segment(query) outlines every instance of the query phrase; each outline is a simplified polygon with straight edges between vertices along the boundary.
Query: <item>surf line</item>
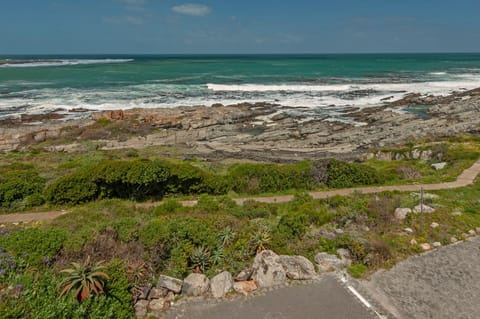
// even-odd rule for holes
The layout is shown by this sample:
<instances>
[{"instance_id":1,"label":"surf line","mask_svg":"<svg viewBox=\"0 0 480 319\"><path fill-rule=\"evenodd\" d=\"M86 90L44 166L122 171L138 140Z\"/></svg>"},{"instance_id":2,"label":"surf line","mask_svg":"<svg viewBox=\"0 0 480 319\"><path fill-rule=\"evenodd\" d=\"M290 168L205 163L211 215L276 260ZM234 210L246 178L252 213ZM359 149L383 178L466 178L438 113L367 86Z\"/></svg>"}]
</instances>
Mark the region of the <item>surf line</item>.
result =
<instances>
[{"instance_id":1,"label":"surf line","mask_svg":"<svg viewBox=\"0 0 480 319\"><path fill-rule=\"evenodd\" d=\"M378 318L383 319L387 319L387 317L377 312L372 305L368 302L366 298L361 295L354 287L348 284L348 281L345 275L341 276L339 276L339 279L358 300L367 308L377 315Z\"/></svg>"}]
</instances>

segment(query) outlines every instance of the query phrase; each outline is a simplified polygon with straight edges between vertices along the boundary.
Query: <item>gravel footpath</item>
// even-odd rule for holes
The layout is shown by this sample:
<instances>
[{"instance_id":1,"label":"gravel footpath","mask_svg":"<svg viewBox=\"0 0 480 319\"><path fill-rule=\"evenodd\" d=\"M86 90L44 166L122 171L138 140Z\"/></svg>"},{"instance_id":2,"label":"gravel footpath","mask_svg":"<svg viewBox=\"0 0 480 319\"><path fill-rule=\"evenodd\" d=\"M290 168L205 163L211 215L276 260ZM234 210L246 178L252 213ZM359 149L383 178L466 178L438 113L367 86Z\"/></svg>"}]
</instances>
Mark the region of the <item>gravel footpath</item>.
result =
<instances>
[{"instance_id":1,"label":"gravel footpath","mask_svg":"<svg viewBox=\"0 0 480 319\"><path fill-rule=\"evenodd\" d=\"M424 319L430 318L441 319L476 319L480 318L480 237L476 237L417 256L409 258L388 271L379 272L373 275L370 281L361 283L362 290L366 292L392 314L399 319L415 318Z\"/></svg>"}]
</instances>

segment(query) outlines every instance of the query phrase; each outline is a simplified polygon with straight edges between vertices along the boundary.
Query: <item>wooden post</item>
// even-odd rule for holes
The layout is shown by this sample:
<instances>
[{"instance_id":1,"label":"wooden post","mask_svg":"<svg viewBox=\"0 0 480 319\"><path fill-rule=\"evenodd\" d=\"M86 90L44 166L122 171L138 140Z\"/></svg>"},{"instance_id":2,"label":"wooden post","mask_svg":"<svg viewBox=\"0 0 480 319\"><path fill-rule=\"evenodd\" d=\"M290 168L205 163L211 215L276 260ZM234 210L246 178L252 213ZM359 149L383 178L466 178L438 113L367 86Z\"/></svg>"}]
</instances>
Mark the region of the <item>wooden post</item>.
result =
<instances>
[{"instance_id":1,"label":"wooden post","mask_svg":"<svg viewBox=\"0 0 480 319\"><path fill-rule=\"evenodd\" d=\"M422 186L420 193L420 204L421 222L421 226L423 232L425 229L425 225L424 208L424 191Z\"/></svg>"}]
</instances>

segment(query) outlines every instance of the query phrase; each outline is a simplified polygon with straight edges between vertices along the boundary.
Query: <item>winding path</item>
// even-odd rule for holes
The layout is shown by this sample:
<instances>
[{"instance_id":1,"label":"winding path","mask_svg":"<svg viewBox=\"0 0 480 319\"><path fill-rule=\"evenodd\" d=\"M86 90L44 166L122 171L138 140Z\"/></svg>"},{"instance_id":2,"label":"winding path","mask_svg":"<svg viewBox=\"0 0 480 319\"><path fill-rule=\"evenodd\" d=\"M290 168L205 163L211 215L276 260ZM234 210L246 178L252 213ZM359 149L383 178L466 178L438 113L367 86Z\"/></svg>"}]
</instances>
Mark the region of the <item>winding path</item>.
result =
<instances>
[{"instance_id":1,"label":"winding path","mask_svg":"<svg viewBox=\"0 0 480 319\"><path fill-rule=\"evenodd\" d=\"M474 180L480 174L480 159L470 167L466 169L459 175L455 181L449 182L430 184L398 185L388 186L360 187L343 189L339 189L327 191L313 191L308 194L315 199L323 199L339 195L346 196L354 193L367 194L378 193L386 191L400 191L407 192L425 190L434 190L451 189L463 187L473 184ZM0 223L29 222L51 220L68 213L66 210L61 211L53 211L37 213L21 213L0 215ZM284 203L292 201L295 195L283 195L281 196L257 197L240 198L232 199L238 204L242 204L249 200L265 203ZM190 201L182 201L181 204L187 207L192 207L198 203L195 199ZM138 204L139 206L148 207L160 205L161 202Z\"/></svg>"}]
</instances>

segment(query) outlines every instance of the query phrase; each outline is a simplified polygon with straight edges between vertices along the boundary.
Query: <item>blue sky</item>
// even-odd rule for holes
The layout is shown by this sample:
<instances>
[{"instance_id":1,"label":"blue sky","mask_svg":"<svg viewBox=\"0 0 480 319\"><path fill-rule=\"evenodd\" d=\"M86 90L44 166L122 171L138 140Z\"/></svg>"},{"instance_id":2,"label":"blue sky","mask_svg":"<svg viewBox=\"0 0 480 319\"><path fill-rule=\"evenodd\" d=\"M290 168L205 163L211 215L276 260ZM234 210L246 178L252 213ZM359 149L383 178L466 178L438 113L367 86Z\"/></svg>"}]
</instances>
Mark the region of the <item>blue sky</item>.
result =
<instances>
[{"instance_id":1,"label":"blue sky","mask_svg":"<svg viewBox=\"0 0 480 319\"><path fill-rule=\"evenodd\" d=\"M394 52L480 52L480 0L337 0L333 1L313 0L207 0L203 1L149 0L2 0L0 15L0 54L69 53L150 53L154 54L183 53L337 53Z\"/></svg>"}]
</instances>

